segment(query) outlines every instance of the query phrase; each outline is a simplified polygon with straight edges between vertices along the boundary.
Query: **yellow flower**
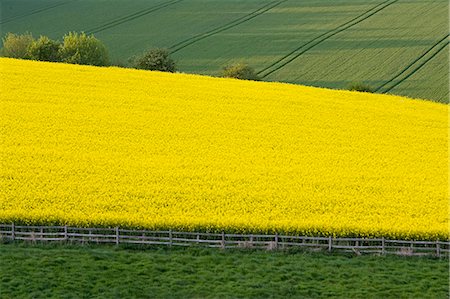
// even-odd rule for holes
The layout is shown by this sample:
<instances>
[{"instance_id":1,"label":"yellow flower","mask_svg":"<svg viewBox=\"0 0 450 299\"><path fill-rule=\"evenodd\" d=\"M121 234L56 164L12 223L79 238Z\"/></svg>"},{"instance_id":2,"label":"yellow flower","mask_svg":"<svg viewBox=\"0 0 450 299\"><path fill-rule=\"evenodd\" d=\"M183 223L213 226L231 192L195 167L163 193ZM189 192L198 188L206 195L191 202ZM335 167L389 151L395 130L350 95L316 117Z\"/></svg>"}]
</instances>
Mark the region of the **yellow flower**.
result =
<instances>
[{"instance_id":1,"label":"yellow flower","mask_svg":"<svg viewBox=\"0 0 450 299\"><path fill-rule=\"evenodd\" d=\"M165 228L208 231L265 232L351 236L383 236L395 238L449 239L448 164L448 111L446 105L400 97L323 89L276 83L253 82L200 76L27 61L1 58L0 63L0 154L0 223L13 221L31 224L57 223L78 226L118 226L154 229Z\"/></svg>"}]
</instances>

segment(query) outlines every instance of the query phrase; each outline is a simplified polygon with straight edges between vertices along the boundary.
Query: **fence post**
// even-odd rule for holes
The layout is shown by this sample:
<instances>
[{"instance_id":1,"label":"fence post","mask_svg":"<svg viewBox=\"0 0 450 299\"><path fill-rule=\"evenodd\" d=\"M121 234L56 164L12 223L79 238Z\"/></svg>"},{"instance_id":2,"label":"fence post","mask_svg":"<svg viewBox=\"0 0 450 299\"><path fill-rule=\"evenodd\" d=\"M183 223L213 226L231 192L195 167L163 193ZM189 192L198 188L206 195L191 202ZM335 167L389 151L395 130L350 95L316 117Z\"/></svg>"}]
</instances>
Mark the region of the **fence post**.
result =
<instances>
[{"instance_id":1,"label":"fence post","mask_svg":"<svg viewBox=\"0 0 450 299\"><path fill-rule=\"evenodd\" d=\"M385 253L385 239L386 238L382 237L382 255L386 254Z\"/></svg>"},{"instance_id":2,"label":"fence post","mask_svg":"<svg viewBox=\"0 0 450 299\"><path fill-rule=\"evenodd\" d=\"M68 241L68 232L67 225L64 225L64 240L67 241Z\"/></svg>"},{"instance_id":3,"label":"fence post","mask_svg":"<svg viewBox=\"0 0 450 299\"><path fill-rule=\"evenodd\" d=\"M173 239L172 235L172 231L170 228L169 233L169 244L170 248L172 245L172 237Z\"/></svg>"},{"instance_id":4,"label":"fence post","mask_svg":"<svg viewBox=\"0 0 450 299\"><path fill-rule=\"evenodd\" d=\"M14 222L12 222L11 227L11 237L14 242L15 239L15 226Z\"/></svg>"},{"instance_id":5,"label":"fence post","mask_svg":"<svg viewBox=\"0 0 450 299\"><path fill-rule=\"evenodd\" d=\"M330 253L332 250L332 236L329 236L329 241L328 239L329 243L328 250Z\"/></svg>"},{"instance_id":6,"label":"fence post","mask_svg":"<svg viewBox=\"0 0 450 299\"><path fill-rule=\"evenodd\" d=\"M221 246L222 244L222 249L225 249L225 234L223 230L222 232L222 241Z\"/></svg>"},{"instance_id":7,"label":"fence post","mask_svg":"<svg viewBox=\"0 0 450 299\"><path fill-rule=\"evenodd\" d=\"M439 257L441 257L440 251L440 247L439 240L436 240L436 253L437 257L441 258Z\"/></svg>"},{"instance_id":8,"label":"fence post","mask_svg":"<svg viewBox=\"0 0 450 299\"><path fill-rule=\"evenodd\" d=\"M115 241L117 247L119 244L119 227L117 226L115 228L116 236L116 240Z\"/></svg>"},{"instance_id":9,"label":"fence post","mask_svg":"<svg viewBox=\"0 0 450 299\"><path fill-rule=\"evenodd\" d=\"M275 236L275 249L278 249L278 233L276 233Z\"/></svg>"}]
</instances>

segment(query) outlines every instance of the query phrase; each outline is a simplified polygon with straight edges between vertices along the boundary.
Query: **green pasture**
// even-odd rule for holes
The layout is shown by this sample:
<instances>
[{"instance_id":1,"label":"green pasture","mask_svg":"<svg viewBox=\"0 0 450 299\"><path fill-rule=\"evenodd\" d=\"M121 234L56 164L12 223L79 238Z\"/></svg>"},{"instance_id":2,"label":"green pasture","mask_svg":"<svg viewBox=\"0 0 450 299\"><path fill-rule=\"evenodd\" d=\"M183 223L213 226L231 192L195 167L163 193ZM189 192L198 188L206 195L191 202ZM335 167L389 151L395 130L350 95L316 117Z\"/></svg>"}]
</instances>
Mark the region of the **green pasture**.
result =
<instances>
[{"instance_id":1,"label":"green pasture","mask_svg":"<svg viewBox=\"0 0 450 299\"><path fill-rule=\"evenodd\" d=\"M165 47L171 50L181 72L218 75L225 65L236 62L249 63L266 81L278 81L333 88L343 89L353 82L362 82L370 85L379 92L396 94L445 102L449 99L448 41L449 27L449 5L447 0L263 0L24 0L0 0L1 6L0 26L2 35L8 32L21 33L28 31L36 36L43 34L59 40L67 31L83 31L94 34L106 44L109 49L113 63L126 64L128 58L152 47Z\"/></svg>"},{"instance_id":2,"label":"green pasture","mask_svg":"<svg viewBox=\"0 0 450 299\"><path fill-rule=\"evenodd\" d=\"M447 259L385 256L360 256L297 252L274 252L243 250L230 250L191 248L116 248L108 246L25 245L17 244L0 244L0 298L7 298L277 298L449 298L449 267Z\"/></svg>"}]
</instances>

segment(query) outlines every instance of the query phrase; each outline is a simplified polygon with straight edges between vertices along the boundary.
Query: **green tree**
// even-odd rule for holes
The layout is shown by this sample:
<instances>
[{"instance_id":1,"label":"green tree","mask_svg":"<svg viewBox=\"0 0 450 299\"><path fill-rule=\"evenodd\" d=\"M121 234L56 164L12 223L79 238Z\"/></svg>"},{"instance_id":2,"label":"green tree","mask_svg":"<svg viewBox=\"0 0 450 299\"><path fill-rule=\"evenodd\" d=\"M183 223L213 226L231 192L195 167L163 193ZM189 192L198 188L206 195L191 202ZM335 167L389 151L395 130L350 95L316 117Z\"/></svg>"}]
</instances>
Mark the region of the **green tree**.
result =
<instances>
[{"instance_id":1,"label":"green tree","mask_svg":"<svg viewBox=\"0 0 450 299\"><path fill-rule=\"evenodd\" d=\"M260 79L252 67L244 63L238 63L236 64L230 65L223 68L221 76L224 77L240 79L247 80L253 80L257 81L260 80Z\"/></svg>"},{"instance_id":2,"label":"green tree","mask_svg":"<svg viewBox=\"0 0 450 299\"><path fill-rule=\"evenodd\" d=\"M33 43L34 39L31 33L26 33L21 35L17 35L13 33L7 33L3 40L3 47L1 50L1 55L5 57L25 59L29 59L28 54L28 50L29 46Z\"/></svg>"},{"instance_id":3,"label":"green tree","mask_svg":"<svg viewBox=\"0 0 450 299\"><path fill-rule=\"evenodd\" d=\"M153 70L165 72L175 72L176 68L175 61L171 58L168 50L160 48L155 48L149 50L145 52L140 56L136 58L131 58L131 60L133 67L138 69Z\"/></svg>"},{"instance_id":4,"label":"green tree","mask_svg":"<svg viewBox=\"0 0 450 299\"><path fill-rule=\"evenodd\" d=\"M68 63L88 65L103 66L109 65L109 57L108 52L104 44L99 40L92 35L89 36L84 33L70 32L64 36L62 46L60 47L59 54L61 58L61 61Z\"/></svg>"},{"instance_id":5,"label":"green tree","mask_svg":"<svg viewBox=\"0 0 450 299\"><path fill-rule=\"evenodd\" d=\"M40 38L32 42L28 49L28 57L34 60L49 61L53 62L60 61L59 56L60 42L52 40L46 36L40 36Z\"/></svg>"}]
</instances>

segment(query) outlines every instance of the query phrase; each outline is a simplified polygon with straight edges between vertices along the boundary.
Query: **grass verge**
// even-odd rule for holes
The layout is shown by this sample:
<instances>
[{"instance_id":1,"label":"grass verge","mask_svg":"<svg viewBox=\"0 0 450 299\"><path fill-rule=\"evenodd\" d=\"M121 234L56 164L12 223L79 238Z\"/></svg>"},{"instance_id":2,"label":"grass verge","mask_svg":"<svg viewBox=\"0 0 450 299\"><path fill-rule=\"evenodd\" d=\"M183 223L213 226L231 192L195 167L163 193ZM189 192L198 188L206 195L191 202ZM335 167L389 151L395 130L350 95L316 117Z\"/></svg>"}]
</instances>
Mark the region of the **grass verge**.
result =
<instances>
[{"instance_id":1,"label":"grass verge","mask_svg":"<svg viewBox=\"0 0 450 299\"><path fill-rule=\"evenodd\" d=\"M195 248L133 248L102 246L36 245L14 244L0 244L0 298L7 298L217 298L249 298L276 298L297 297L316 298L320 297L351 298L449 298L449 269L448 260L387 256L353 256L298 252L242 251Z\"/></svg>"}]
</instances>

